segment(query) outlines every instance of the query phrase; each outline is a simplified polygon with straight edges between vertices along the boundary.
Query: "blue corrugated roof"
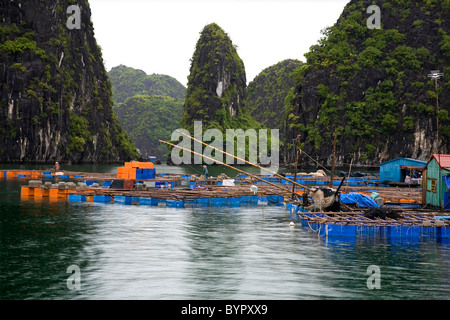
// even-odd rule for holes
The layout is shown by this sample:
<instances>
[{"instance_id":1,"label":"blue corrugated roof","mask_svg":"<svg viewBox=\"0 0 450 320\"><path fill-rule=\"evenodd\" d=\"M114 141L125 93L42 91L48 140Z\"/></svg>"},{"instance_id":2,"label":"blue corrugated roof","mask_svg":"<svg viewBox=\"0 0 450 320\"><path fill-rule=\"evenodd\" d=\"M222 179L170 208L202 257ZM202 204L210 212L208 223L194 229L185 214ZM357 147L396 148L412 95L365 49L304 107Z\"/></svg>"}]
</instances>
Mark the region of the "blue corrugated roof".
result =
<instances>
[{"instance_id":1,"label":"blue corrugated roof","mask_svg":"<svg viewBox=\"0 0 450 320\"><path fill-rule=\"evenodd\" d=\"M394 158L396 159L389 160L379 165L382 166L389 163L396 161L404 160L416 163L417 164L423 165L425 167L427 163L426 161L416 160L418 159L404 158L400 157L398 158Z\"/></svg>"}]
</instances>

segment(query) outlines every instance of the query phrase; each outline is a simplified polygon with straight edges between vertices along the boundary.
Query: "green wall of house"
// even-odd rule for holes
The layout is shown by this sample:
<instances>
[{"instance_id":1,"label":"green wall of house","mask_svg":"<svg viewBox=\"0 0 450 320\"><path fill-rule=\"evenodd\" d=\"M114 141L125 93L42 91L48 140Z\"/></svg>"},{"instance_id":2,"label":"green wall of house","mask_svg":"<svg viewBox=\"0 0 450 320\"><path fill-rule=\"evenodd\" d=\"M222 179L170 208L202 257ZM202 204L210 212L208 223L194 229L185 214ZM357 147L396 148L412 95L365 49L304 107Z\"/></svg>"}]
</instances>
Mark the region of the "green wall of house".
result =
<instances>
[{"instance_id":1,"label":"green wall of house","mask_svg":"<svg viewBox=\"0 0 450 320\"><path fill-rule=\"evenodd\" d=\"M449 192L443 179L442 174L446 175L450 174L450 171L440 167L436 160L433 157L429 162L427 166L426 196L426 203L435 206L443 207L448 201L448 199L444 199L446 192ZM432 186L434 180L436 184L435 192L432 191Z\"/></svg>"}]
</instances>

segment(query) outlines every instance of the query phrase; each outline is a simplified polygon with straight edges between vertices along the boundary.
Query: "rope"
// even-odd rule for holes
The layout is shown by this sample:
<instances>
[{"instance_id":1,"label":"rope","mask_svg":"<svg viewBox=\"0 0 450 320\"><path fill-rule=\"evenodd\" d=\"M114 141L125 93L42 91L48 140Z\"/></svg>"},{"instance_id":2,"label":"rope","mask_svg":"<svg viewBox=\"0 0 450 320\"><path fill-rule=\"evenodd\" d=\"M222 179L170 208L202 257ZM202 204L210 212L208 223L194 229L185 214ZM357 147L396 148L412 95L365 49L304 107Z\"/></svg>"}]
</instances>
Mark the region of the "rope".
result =
<instances>
[{"instance_id":1,"label":"rope","mask_svg":"<svg viewBox=\"0 0 450 320\"><path fill-rule=\"evenodd\" d=\"M303 153L312 160L319 166L330 173L332 172L330 170L326 168L318 162L313 158L306 153L306 152L299 148L301 154L302 153Z\"/></svg>"}]
</instances>

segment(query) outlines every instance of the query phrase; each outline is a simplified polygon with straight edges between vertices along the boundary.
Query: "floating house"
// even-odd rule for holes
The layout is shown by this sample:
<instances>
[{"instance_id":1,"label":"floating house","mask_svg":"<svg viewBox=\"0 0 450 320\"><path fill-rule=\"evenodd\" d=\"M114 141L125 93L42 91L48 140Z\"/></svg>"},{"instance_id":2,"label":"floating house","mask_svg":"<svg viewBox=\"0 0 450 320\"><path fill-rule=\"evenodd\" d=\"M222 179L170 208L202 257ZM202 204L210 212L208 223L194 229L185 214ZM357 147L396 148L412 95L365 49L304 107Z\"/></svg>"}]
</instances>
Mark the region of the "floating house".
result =
<instances>
[{"instance_id":1,"label":"floating house","mask_svg":"<svg viewBox=\"0 0 450 320\"><path fill-rule=\"evenodd\" d=\"M406 158L396 158L380 164L380 176L379 181L401 182L405 182L406 175L410 176L415 173L419 173L426 168L427 162L414 159Z\"/></svg>"},{"instance_id":2,"label":"floating house","mask_svg":"<svg viewBox=\"0 0 450 320\"><path fill-rule=\"evenodd\" d=\"M427 164L427 168L424 172L423 178L426 183L426 189L424 183L423 192L426 192L425 199L427 204L439 207L446 209L450 209L450 160L450 154L433 154Z\"/></svg>"}]
</instances>

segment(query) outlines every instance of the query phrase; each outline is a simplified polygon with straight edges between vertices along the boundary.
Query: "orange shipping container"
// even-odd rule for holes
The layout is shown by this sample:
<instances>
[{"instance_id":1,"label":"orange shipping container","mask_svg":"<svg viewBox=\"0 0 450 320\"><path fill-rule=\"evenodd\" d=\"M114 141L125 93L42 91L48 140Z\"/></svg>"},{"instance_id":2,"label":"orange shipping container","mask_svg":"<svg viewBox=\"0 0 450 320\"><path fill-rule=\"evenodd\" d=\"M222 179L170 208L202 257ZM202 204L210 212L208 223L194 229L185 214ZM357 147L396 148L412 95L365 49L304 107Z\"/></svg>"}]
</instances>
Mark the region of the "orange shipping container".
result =
<instances>
[{"instance_id":1,"label":"orange shipping container","mask_svg":"<svg viewBox=\"0 0 450 320\"><path fill-rule=\"evenodd\" d=\"M154 168L154 164L151 162L142 162L135 161L131 162L125 162L124 166L128 168L147 168L152 169Z\"/></svg>"},{"instance_id":2,"label":"orange shipping container","mask_svg":"<svg viewBox=\"0 0 450 320\"><path fill-rule=\"evenodd\" d=\"M136 179L136 168L130 168L128 176L129 179Z\"/></svg>"},{"instance_id":3,"label":"orange shipping container","mask_svg":"<svg viewBox=\"0 0 450 320\"><path fill-rule=\"evenodd\" d=\"M146 169L152 169L154 168L154 164L151 162L141 162L139 168Z\"/></svg>"},{"instance_id":4,"label":"orange shipping container","mask_svg":"<svg viewBox=\"0 0 450 320\"><path fill-rule=\"evenodd\" d=\"M121 167L117 168L117 178L120 179L128 179L130 170L132 168L128 167Z\"/></svg>"},{"instance_id":5,"label":"orange shipping container","mask_svg":"<svg viewBox=\"0 0 450 320\"><path fill-rule=\"evenodd\" d=\"M128 167L120 167L118 168L117 169L117 173L120 174L127 173L128 175L129 169Z\"/></svg>"},{"instance_id":6,"label":"orange shipping container","mask_svg":"<svg viewBox=\"0 0 450 320\"><path fill-rule=\"evenodd\" d=\"M141 162L134 161L132 162L125 162L125 167L132 168L138 168L140 163Z\"/></svg>"}]
</instances>

